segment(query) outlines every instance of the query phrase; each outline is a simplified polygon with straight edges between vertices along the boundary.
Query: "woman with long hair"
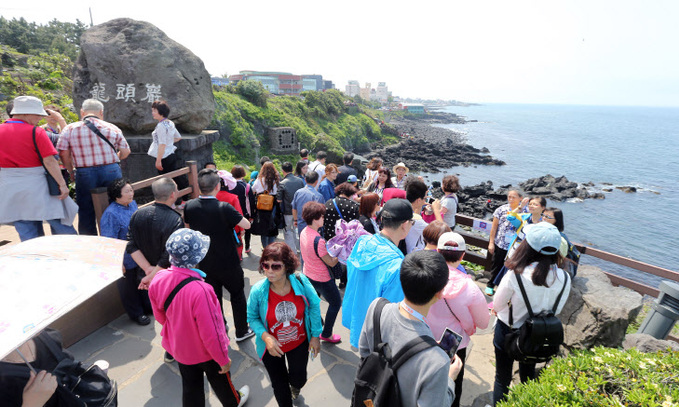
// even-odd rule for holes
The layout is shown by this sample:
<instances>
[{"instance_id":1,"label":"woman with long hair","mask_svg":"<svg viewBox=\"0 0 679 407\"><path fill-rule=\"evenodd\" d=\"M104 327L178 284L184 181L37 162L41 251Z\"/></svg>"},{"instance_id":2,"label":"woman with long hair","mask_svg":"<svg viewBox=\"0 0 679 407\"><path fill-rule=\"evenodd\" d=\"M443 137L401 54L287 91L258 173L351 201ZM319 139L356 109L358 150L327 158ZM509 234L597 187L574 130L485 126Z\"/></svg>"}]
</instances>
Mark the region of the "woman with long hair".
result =
<instances>
[{"instance_id":1,"label":"woman with long hair","mask_svg":"<svg viewBox=\"0 0 679 407\"><path fill-rule=\"evenodd\" d=\"M261 238L262 250L274 241L278 233L278 228L275 218L278 210L275 197L278 191L278 187L280 183L280 176L273 163L269 161L263 164L252 187L257 199L262 195L269 195L274 196L274 204L272 210L265 210L257 209L252 232L254 234L259 234Z\"/></svg>"},{"instance_id":2,"label":"woman with long hair","mask_svg":"<svg viewBox=\"0 0 679 407\"><path fill-rule=\"evenodd\" d=\"M377 181L378 171L383 165L383 160L378 157L373 157L367 165L362 184L364 188L368 188Z\"/></svg>"},{"instance_id":3,"label":"woman with long hair","mask_svg":"<svg viewBox=\"0 0 679 407\"><path fill-rule=\"evenodd\" d=\"M379 195L381 201L382 200L384 191L387 188L395 188L392 182L391 178L391 174L388 168L384 167L378 168L378 175L376 181L369 187L368 191L373 192Z\"/></svg>"},{"instance_id":4,"label":"woman with long hair","mask_svg":"<svg viewBox=\"0 0 679 407\"><path fill-rule=\"evenodd\" d=\"M505 264L509 270L498 286L494 301L494 312L498 319L495 327L494 340L496 370L493 394L494 403L500 402L508 391L512 376L514 359L505 351L505 337L514 329L520 328L529 316L525 302L518 283L520 278L533 312L535 315L553 308L562 290L561 298L556 308L556 314L560 313L569 295L570 289L568 274L557 266L561 236L556 226L543 222L527 227L526 237L514 254ZM535 378L535 363L519 363L519 374L522 383ZM507 305L511 303L511 308Z\"/></svg>"},{"instance_id":5,"label":"woman with long hair","mask_svg":"<svg viewBox=\"0 0 679 407\"><path fill-rule=\"evenodd\" d=\"M293 174L302 180L305 181L305 176L308 169L308 163L305 161L300 160L297 163Z\"/></svg>"},{"instance_id":6,"label":"woman with long hair","mask_svg":"<svg viewBox=\"0 0 679 407\"><path fill-rule=\"evenodd\" d=\"M305 275L295 273L295 269L299 266L299 261L291 248L283 242L275 242L265 248L260 259L259 272L267 277L255 284L250 291L247 310L248 322L256 334L256 350L268 373L278 405L284 407L291 407L307 380L307 366L310 352L312 359L316 357L320 351L320 342L319 337L322 331L322 325L320 313L320 300L309 280Z\"/></svg>"}]
</instances>

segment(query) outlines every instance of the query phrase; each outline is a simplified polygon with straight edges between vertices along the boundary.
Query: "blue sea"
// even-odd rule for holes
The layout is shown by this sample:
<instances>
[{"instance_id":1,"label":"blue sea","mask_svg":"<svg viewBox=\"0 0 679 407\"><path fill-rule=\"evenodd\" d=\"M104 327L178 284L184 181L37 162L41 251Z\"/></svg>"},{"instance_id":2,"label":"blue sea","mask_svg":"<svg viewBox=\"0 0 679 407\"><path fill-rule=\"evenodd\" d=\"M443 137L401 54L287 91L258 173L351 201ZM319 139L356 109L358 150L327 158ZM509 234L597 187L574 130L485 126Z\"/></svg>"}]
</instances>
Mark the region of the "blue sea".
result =
<instances>
[{"instance_id":1,"label":"blue sea","mask_svg":"<svg viewBox=\"0 0 679 407\"><path fill-rule=\"evenodd\" d=\"M462 124L451 124L442 126L465 134L468 143L478 148L487 147L491 155L506 162L505 166L452 167L444 172L458 174L462 185L471 185L492 179L495 188L507 183L515 185L530 178L550 174L556 177L564 175L571 181L580 183L593 182L596 190L611 187L602 184L609 183L618 186L635 186L639 192L627 193L615 189L602 200L589 199L579 202L547 202L564 210L566 232L570 240L623 256L679 272L679 215L675 214L679 199L679 108L496 104L466 107L447 107L442 110L479 121ZM655 286L661 281L658 277L642 275L634 270L602 262L584 255L582 263L594 264L621 275ZM428 174L430 180L441 179L444 174Z\"/></svg>"}]
</instances>

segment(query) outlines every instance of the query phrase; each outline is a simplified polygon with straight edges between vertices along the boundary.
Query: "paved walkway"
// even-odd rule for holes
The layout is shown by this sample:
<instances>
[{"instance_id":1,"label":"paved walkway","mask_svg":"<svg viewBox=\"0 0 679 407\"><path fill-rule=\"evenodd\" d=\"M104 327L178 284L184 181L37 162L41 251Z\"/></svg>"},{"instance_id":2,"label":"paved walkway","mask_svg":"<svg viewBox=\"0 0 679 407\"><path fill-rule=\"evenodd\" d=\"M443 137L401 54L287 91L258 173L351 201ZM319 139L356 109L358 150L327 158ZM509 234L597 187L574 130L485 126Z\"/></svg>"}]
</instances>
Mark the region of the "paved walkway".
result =
<instances>
[{"instance_id":1,"label":"paved walkway","mask_svg":"<svg viewBox=\"0 0 679 407\"><path fill-rule=\"evenodd\" d=\"M181 405L181 380L176 363L169 364L163 362L164 351L161 346L160 324L154 322L147 326L139 326L126 316L122 316L69 348L79 360L90 362L103 359L110 363L109 376L118 382L120 406L168 407ZM299 406L348 407L359 358L357 352L353 351L348 341L349 331L341 325L341 313L335 326L335 332L342 336L343 342L336 345L322 343L321 356L308 364L308 381L295 405ZM276 407L276 403L266 371L256 354L253 338L237 344L233 339L234 329L229 332L232 339L230 353L232 360L231 370L234 383L237 388L246 384L251 387L251 395L247 405L257 407ZM474 334L472 349L468 358L464 382L464 391L461 402L461 406L471 406L476 397L491 391L494 372L494 358L492 344L492 328ZM256 271L261 251L258 237L253 236L251 253L245 256L242 264L245 274L246 297L252 285L264 277ZM0 236L15 243L19 241L11 227L1 226ZM205 389L210 392L207 405L214 406L222 405L211 392L206 381ZM233 328L233 319L229 303L225 301L225 311L228 325ZM327 311L327 302L321 301L322 315ZM225 290L225 300L229 296Z\"/></svg>"}]
</instances>

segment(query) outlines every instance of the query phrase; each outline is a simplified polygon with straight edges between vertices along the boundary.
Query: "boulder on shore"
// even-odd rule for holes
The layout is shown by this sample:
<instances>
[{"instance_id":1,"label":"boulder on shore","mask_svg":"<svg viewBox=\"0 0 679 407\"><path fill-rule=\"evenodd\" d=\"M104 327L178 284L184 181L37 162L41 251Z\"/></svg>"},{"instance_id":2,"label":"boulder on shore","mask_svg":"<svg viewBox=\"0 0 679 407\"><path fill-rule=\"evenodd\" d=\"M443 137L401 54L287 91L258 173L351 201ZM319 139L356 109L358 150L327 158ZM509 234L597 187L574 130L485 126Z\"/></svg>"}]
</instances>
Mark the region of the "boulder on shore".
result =
<instances>
[{"instance_id":1,"label":"boulder on shore","mask_svg":"<svg viewBox=\"0 0 679 407\"><path fill-rule=\"evenodd\" d=\"M667 349L671 349L675 351L679 351L679 343L669 340L663 340L657 339L650 335L646 334L634 333L636 334L630 334L626 336L622 345L624 349L628 350L632 348L637 348L640 352L649 353L660 351L666 351Z\"/></svg>"},{"instance_id":2,"label":"boulder on shore","mask_svg":"<svg viewBox=\"0 0 679 407\"><path fill-rule=\"evenodd\" d=\"M578 268L578 274L573 280L570 295L562 311L558 316L564 325L564 341L566 349L588 349L595 346L618 347L622 345L629 323L635 320L642 308L642 295L624 287L614 287L607 276L598 267L582 265Z\"/></svg>"},{"instance_id":3,"label":"boulder on shore","mask_svg":"<svg viewBox=\"0 0 679 407\"><path fill-rule=\"evenodd\" d=\"M187 48L174 41L152 24L127 18L112 20L86 30L81 37L79 57L74 68L74 105L79 109L86 98L98 98L105 106L105 119L123 129L138 134L150 133L158 122L151 117L151 102L160 99L166 100L171 109L169 118L174 121L180 132L199 134L210 122L214 113L215 105L210 76L201 60Z\"/></svg>"}]
</instances>

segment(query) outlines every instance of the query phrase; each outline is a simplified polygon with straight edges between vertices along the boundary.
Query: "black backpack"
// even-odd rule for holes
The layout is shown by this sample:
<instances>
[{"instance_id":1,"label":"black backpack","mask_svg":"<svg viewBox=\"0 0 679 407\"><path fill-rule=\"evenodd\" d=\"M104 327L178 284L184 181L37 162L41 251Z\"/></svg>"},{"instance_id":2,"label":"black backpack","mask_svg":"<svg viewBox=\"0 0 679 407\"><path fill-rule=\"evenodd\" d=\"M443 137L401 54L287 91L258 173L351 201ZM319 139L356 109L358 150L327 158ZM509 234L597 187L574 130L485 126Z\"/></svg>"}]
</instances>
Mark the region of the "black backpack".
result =
<instances>
[{"instance_id":1,"label":"black backpack","mask_svg":"<svg viewBox=\"0 0 679 407\"><path fill-rule=\"evenodd\" d=\"M515 275L528 312L530 316L519 329L513 329L505 338L505 350L509 356L520 362L531 363L547 362L558 353L560 346L563 342L564 335L562 322L555 316L556 310L569 280L568 273L564 272L565 282L551 310L545 310L536 315L534 314L523 285L520 275ZM512 329L513 319L512 306L510 302L509 324Z\"/></svg>"},{"instance_id":2,"label":"black backpack","mask_svg":"<svg viewBox=\"0 0 679 407\"><path fill-rule=\"evenodd\" d=\"M402 405L396 372L409 358L422 351L438 345L436 341L430 336L421 336L410 341L393 357L388 343L382 342L380 326L380 319L384 306L390 302L383 298L379 298L374 310L373 318L374 340L374 350L365 358L360 363L355 381L355 386L352 396L351 407L398 407Z\"/></svg>"},{"instance_id":3,"label":"black backpack","mask_svg":"<svg viewBox=\"0 0 679 407\"><path fill-rule=\"evenodd\" d=\"M110 379L102 369L95 365L83 363L75 360L67 353L62 350L61 343L56 341L48 332L44 331L33 339L46 347L58 363L51 373L56 377L58 384L56 391L56 404L49 404L61 407L116 407L118 394L116 382ZM28 379L30 374L30 369L26 366L9 366L2 366L8 376L20 377Z\"/></svg>"}]
</instances>

